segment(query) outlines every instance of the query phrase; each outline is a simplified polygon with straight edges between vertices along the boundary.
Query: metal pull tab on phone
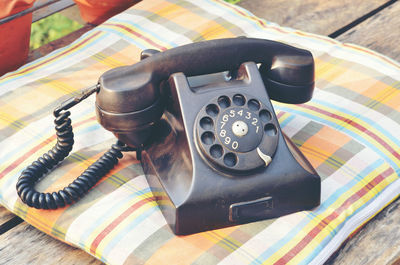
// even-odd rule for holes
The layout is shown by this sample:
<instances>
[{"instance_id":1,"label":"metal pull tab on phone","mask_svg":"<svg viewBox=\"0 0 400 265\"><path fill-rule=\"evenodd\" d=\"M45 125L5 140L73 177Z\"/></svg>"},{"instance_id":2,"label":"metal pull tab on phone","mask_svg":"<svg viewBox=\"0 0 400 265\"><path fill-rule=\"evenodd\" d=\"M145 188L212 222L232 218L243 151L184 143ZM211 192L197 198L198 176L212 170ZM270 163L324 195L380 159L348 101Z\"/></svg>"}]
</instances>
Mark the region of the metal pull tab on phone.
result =
<instances>
[{"instance_id":1,"label":"metal pull tab on phone","mask_svg":"<svg viewBox=\"0 0 400 265\"><path fill-rule=\"evenodd\" d=\"M261 159L265 162L265 166L268 166L269 164L272 160L273 159L269 156L265 154L258 148L257 147L257 152Z\"/></svg>"}]
</instances>

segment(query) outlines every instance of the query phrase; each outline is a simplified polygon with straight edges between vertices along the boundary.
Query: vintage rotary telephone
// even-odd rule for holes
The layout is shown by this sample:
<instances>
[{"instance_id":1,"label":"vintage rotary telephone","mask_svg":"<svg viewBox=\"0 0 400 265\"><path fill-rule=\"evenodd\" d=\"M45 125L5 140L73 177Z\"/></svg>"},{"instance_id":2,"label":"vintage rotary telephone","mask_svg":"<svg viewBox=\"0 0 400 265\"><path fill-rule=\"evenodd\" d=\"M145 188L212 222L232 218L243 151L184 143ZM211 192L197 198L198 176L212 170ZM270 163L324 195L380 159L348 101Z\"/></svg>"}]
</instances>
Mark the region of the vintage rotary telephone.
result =
<instances>
[{"instance_id":1,"label":"vintage rotary telephone","mask_svg":"<svg viewBox=\"0 0 400 265\"><path fill-rule=\"evenodd\" d=\"M101 76L97 85L83 91L81 95L66 101L54 111L58 142L55 147L24 170L17 183L17 191L22 200L31 207L46 209L55 209L72 203L81 197L122 158L122 152L135 150L141 162L148 181L157 199L162 201L160 207L167 221L176 234L186 234L279 216L297 211L310 209L320 204L320 178L310 164L291 141L281 131L270 99L288 103L304 103L312 97L314 82L314 62L310 52L273 41L249 38L212 40L185 45L162 52L148 50L142 51L141 61L131 66L119 67L108 71ZM72 149L73 137L69 109L92 93L96 93L96 111L98 120L103 127L113 132L119 140L115 145L71 184L58 192L42 193L35 190L34 185L44 174L67 156Z\"/></svg>"}]
</instances>

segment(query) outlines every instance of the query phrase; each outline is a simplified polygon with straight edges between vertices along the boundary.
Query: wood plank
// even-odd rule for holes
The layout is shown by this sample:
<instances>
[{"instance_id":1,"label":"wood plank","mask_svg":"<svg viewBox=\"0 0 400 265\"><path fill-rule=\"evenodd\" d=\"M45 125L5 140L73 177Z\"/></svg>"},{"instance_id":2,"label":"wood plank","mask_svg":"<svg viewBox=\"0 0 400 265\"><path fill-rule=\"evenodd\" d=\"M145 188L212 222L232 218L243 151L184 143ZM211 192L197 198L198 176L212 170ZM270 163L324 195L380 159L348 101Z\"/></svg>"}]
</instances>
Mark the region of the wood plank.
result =
<instances>
[{"instance_id":1,"label":"wood plank","mask_svg":"<svg viewBox=\"0 0 400 265\"><path fill-rule=\"evenodd\" d=\"M37 10L38 11L33 12L32 22L34 22L51 15L69 7L75 5L73 1L74 0L57 0L52 3L44 7ZM35 1L34 6L40 5L44 3L46 0L37 0Z\"/></svg>"},{"instance_id":2,"label":"wood plank","mask_svg":"<svg viewBox=\"0 0 400 265\"><path fill-rule=\"evenodd\" d=\"M1 225L13 218L15 215L13 214L5 208L4 207L0 205L0 225Z\"/></svg>"},{"instance_id":3,"label":"wood plank","mask_svg":"<svg viewBox=\"0 0 400 265\"><path fill-rule=\"evenodd\" d=\"M79 264L102 264L101 262L80 249L72 247L53 238L41 232L24 222L18 226L1 235L0 236L0 264L56 264L60 265Z\"/></svg>"},{"instance_id":4,"label":"wood plank","mask_svg":"<svg viewBox=\"0 0 400 265\"><path fill-rule=\"evenodd\" d=\"M382 5L386 1L378 0L344 0L332 1L310 0L294 0L290 1L282 0L269 1L263 0L241 0L238 5L247 9L256 15L269 21L277 23L282 26L292 27L316 34L328 35L350 23L358 18Z\"/></svg>"},{"instance_id":5,"label":"wood plank","mask_svg":"<svg viewBox=\"0 0 400 265\"><path fill-rule=\"evenodd\" d=\"M46 55L50 53L55 50L65 46L71 43L77 39L82 35L91 29L95 27L94 25L86 24L85 26L81 28L76 31L69 34L61 38L51 42L42 46L37 49L30 51L28 57L27 62L30 62Z\"/></svg>"},{"instance_id":6,"label":"wood plank","mask_svg":"<svg viewBox=\"0 0 400 265\"><path fill-rule=\"evenodd\" d=\"M1 235L12 229L24 221L22 219L16 216L9 211L4 207L0 205L0 235Z\"/></svg>"},{"instance_id":7,"label":"wood plank","mask_svg":"<svg viewBox=\"0 0 400 265\"><path fill-rule=\"evenodd\" d=\"M372 49L390 57L400 62L400 47L399 43L400 39L400 2L396 2L370 18L348 31L338 37L337 39L343 42L348 42L357 44Z\"/></svg>"}]
</instances>

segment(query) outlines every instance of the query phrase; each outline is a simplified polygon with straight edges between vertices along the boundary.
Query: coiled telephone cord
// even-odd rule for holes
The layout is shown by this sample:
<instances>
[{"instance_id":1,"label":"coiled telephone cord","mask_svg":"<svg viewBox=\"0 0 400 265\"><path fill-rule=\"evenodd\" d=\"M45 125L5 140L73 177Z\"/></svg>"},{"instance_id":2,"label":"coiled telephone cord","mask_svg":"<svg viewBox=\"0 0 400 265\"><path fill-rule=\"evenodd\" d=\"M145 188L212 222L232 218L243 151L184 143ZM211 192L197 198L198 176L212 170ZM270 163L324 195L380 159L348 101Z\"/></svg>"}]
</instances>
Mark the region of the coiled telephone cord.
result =
<instances>
[{"instance_id":1,"label":"coiled telephone cord","mask_svg":"<svg viewBox=\"0 0 400 265\"><path fill-rule=\"evenodd\" d=\"M123 156L122 152L127 151L136 151L136 149L127 146L119 141L115 144L71 183L66 187L56 192L48 193L38 192L34 187L36 182L50 170L51 171L56 165L67 157L72 149L74 142L74 135L72 129L71 120L69 117L71 113L67 110L98 90L98 85L83 91L79 96L70 99L66 101L59 107L54 110L55 121L54 119L57 141L56 145L50 150L35 161L22 172L16 185L17 192L22 201L31 207L39 209L57 209L73 203L81 198L103 177L114 167Z\"/></svg>"}]
</instances>

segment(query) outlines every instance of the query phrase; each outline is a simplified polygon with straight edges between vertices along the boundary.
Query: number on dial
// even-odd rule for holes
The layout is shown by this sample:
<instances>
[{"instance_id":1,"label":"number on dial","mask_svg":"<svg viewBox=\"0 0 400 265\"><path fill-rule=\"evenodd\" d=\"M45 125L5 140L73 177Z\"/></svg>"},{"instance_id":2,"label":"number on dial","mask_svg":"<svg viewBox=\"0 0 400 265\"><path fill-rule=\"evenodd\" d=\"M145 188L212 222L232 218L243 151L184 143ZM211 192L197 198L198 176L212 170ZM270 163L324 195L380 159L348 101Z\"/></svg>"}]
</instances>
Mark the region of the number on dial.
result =
<instances>
[{"instance_id":1,"label":"number on dial","mask_svg":"<svg viewBox=\"0 0 400 265\"><path fill-rule=\"evenodd\" d=\"M233 139L230 135L232 128L229 127L236 121L238 120L245 122L248 126L253 127L255 132L255 133L259 134L260 129L258 117L256 118L257 115L253 115L254 113L241 108L235 109L230 109L225 112L222 117L219 121L220 123L219 130L219 137L221 138L221 142L225 145L232 150L237 150L239 147L239 140L235 140L235 135Z\"/></svg>"}]
</instances>

